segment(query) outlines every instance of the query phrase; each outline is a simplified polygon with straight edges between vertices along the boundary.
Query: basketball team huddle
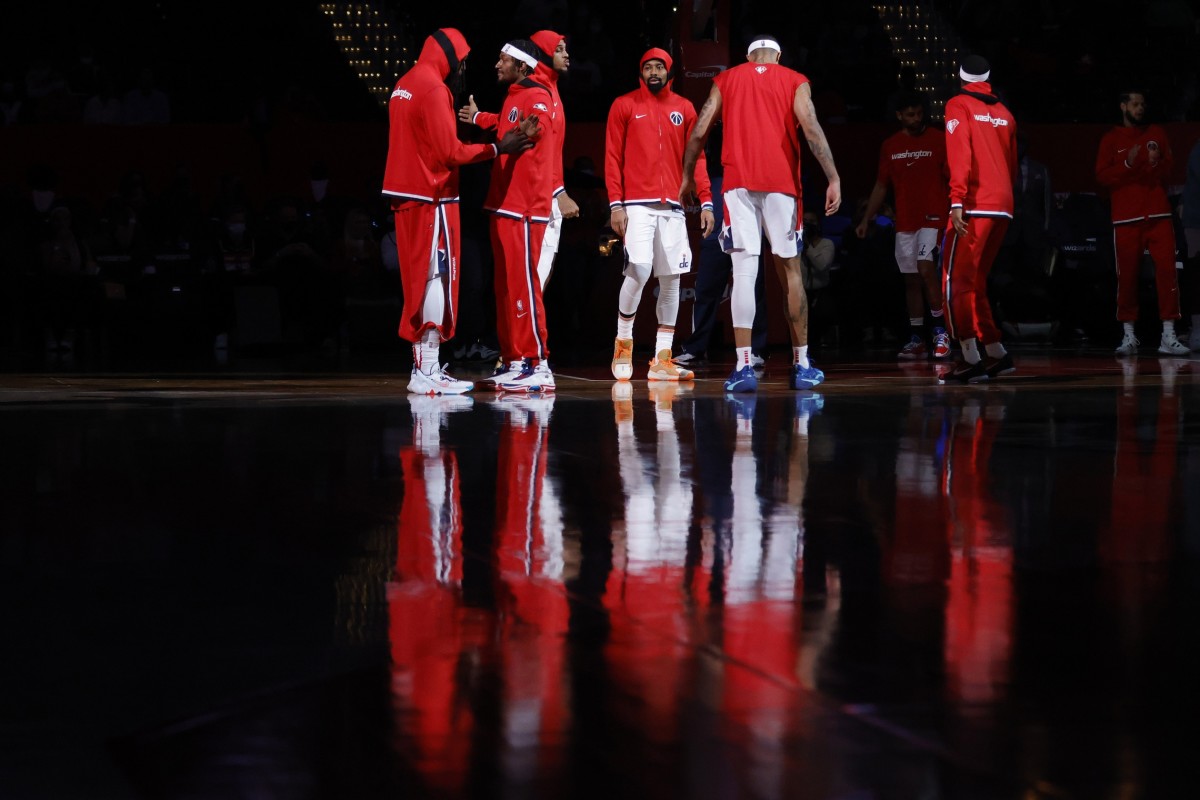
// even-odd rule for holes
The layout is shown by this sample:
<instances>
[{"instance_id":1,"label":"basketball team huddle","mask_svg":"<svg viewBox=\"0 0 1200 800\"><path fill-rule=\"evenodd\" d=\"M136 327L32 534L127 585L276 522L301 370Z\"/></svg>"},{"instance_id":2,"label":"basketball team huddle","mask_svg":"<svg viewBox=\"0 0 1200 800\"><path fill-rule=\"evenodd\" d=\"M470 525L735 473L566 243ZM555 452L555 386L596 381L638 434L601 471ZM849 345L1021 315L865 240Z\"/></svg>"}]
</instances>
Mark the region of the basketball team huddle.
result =
<instances>
[{"instance_id":1,"label":"basketball team huddle","mask_svg":"<svg viewBox=\"0 0 1200 800\"><path fill-rule=\"evenodd\" d=\"M639 58L639 87L612 102L606 126L605 178L612 231L624 242L625 266L618 301L612 373L617 382L635 378L633 328L644 287L652 277L658 281L654 353L644 374L647 381L691 381L695 373L673 359L681 279L693 266L685 214L698 206L703 237L717 226L704 146L715 124L722 124L723 216L718 242L731 261L730 313L737 359L723 388L734 394L758 389L751 338L757 303L755 288L766 239L782 290L792 354L787 383L794 390L812 390L826 379L808 353L808 302L804 286L800 133L826 179L823 213L833 215L842 203L841 181L805 75L782 65L779 41L763 35L749 42L745 62L718 74L700 111L672 89L673 59L665 49L651 48ZM551 273L562 223L580 212L564 188L562 153L566 121L557 83L570 64L565 37L550 30L504 44L494 65L499 83L508 88L502 107L492 114L469 104L453 108L469 47L459 31L445 27L428 36L416 65L400 78L389 102L390 135L383 189L394 211L404 296L400 335L413 344L410 393L459 395L476 387L450 375L439 357L440 344L454 336L459 278L458 167L491 159L491 180L484 208L489 212L500 358L485 383L498 392L539 393L554 391L542 291ZM959 70L961 91L945 103L945 130L928 126L921 94L901 95L894 108L901 127L880 148L878 176L856 234L861 238L891 189L894 197L897 265L904 276L911 337L898 357L942 359L938 383L975 383L1015 371L988 303L987 278L1013 214L1013 187L1018 168L1015 120L991 87L988 61L974 54L964 59ZM465 144L455 134L459 121L496 133L494 144Z\"/></svg>"}]
</instances>

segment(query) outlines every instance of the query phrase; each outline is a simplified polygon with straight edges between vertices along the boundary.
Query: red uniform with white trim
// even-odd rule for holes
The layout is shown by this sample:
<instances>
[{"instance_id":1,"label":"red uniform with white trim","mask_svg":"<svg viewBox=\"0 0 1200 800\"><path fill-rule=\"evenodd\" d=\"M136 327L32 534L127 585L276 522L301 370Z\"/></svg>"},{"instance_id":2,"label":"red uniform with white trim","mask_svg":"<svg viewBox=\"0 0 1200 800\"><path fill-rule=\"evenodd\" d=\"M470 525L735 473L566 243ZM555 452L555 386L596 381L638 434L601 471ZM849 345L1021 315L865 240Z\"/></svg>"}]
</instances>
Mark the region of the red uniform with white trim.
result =
<instances>
[{"instance_id":1,"label":"red uniform with white trim","mask_svg":"<svg viewBox=\"0 0 1200 800\"><path fill-rule=\"evenodd\" d=\"M788 194L799 201L802 195L800 173L800 145L796 124L787 122L794 119L794 102L797 89L809 81L804 75L781 65L746 62L714 76L714 82L721 94L724 128L722 148L723 192L741 188L753 191Z\"/></svg>"},{"instance_id":2,"label":"red uniform with white trim","mask_svg":"<svg viewBox=\"0 0 1200 800\"><path fill-rule=\"evenodd\" d=\"M974 338L984 345L999 342L1001 334L993 319L987 295L987 278L1013 214L1013 187L1018 163L1016 145L1016 124L1010 112L994 95L988 82L969 83L946 104L946 152L950 171L949 196L951 209L961 208L970 225L967 236L958 236L952 223L947 225L942 264L947 326L953 337L961 341Z\"/></svg>"},{"instance_id":3,"label":"red uniform with white trim","mask_svg":"<svg viewBox=\"0 0 1200 800\"><path fill-rule=\"evenodd\" d=\"M916 137L902 130L894 134L883 142L880 148L877 183L892 186L895 202L895 231L909 234L924 228L939 227L946 216L948 202L946 136L943 130L927 127Z\"/></svg>"},{"instance_id":4,"label":"red uniform with white trim","mask_svg":"<svg viewBox=\"0 0 1200 800\"><path fill-rule=\"evenodd\" d=\"M493 213L491 227L495 272L498 335L502 358L507 362L527 358L539 361L548 357L545 314L537 266L546 225L550 215L553 145L548 135L538 134L531 149L515 154L501 154L495 161L485 208ZM515 125L526 117L537 117L541 131L549 129L552 101L547 88L529 78L511 83L500 117L503 124Z\"/></svg>"},{"instance_id":5,"label":"red uniform with white trim","mask_svg":"<svg viewBox=\"0 0 1200 800\"><path fill-rule=\"evenodd\" d=\"M1110 189L1118 286L1117 319L1123 322L1135 322L1138 315L1138 268L1142 254L1148 249L1154 262L1160 319L1172 320L1181 316L1175 262L1176 245L1170 204L1165 187L1173 162L1173 154L1165 132L1159 125L1119 126L1106 133L1099 146L1095 170L1098 182ZM1150 164L1150 143L1157 145L1159 156L1156 163ZM1139 148L1133 159L1128 159L1128 154L1135 145Z\"/></svg>"},{"instance_id":6,"label":"red uniform with white trim","mask_svg":"<svg viewBox=\"0 0 1200 800\"><path fill-rule=\"evenodd\" d=\"M655 95L642 82L637 89L617 98L610 108L606 130L605 178L610 207L664 204L679 209L678 188L681 182L684 149L697 119L697 113L691 101L671 91L671 80ZM700 152L694 172L697 193L703 208L712 209L711 185L704 154ZM664 50L653 50L642 58L643 64L650 56L662 60L669 71L673 60Z\"/></svg>"},{"instance_id":7,"label":"red uniform with white trim","mask_svg":"<svg viewBox=\"0 0 1200 800\"><path fill-rule=\"evenodd\" d=\"M445 80L470 51L465 39L456 29L442 29L427 37L416 64L398 80L389 102L389 142L382 193L389 198L395 215L397 248L404 300L398 335L415 343L426 328L436 326L443 340L453 337L457 311L459 249L458 166L494 158L498 150L493 144L464 144L457 139L453 96ZM441 324L427 323L422 320L422 305L430 275L435 269L444 272L447 297L445 316Z\"/></svg>"}]
</instances>

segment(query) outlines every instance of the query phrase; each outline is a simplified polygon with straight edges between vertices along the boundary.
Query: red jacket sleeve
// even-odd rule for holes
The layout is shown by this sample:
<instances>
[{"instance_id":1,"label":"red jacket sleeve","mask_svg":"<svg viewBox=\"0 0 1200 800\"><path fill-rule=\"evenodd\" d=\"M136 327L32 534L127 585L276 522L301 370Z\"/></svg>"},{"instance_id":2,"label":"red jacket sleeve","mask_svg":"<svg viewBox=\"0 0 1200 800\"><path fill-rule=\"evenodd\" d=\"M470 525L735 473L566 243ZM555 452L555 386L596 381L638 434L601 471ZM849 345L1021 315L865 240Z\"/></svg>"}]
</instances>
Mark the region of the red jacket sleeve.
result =
<instances>
[{"instance_id":1,"label":"red jacket sleeve","mask_svg":"<svg viewBox=\"0 0 1200 800\"><path fill-rule=\"evenodd\" d=\"M1143 148L1132 163L1127 166L1124 154L1118 151L1116 138L1111 131L1102 138L1098 150L1095 171L1096 178L1099 183L1108 187L1116 187L1133 182L1138 176L1141 170L1141 163L1145 155Z\"/></svg>"},{"instance_id":2,"label":"red jacket sleeve","mask_svg":"<svg viewBox=\"0 0 1200 800\"><path fill-rule=\"evenodd\" d=\"M477 126L486 130L497 130L499 115L491 112L477 111L472 121Z\"/></svg>"},{"instance_id":3,"label":"red jacket sleeve","mask_svg":"<svg viewBox=\"0 0 1200 800\"><path fill-rule=\"evenodd\" d=\"M629 108L625 98L618 98L610 108L606 128L605 179L610 209L621 205L625 198L623 176L624 178L624 165L625 143L629 113Z\"/></svg>"},{"instance_id":4,"label":"red jacket sleeve","mask_svg":"<svg viewBox=\"0 0 1200 800\"><path fill-rule=\"evenodd\" d=\"M947 163L949 168L949 196L951 209L962 207L969 188L972 164L971 115L957 96L947 103L945 115L947 121L946 146Z\"/></svg>"},{"instance_id":5,"label":"red jacket sleeve","mask_svg":"<svg viewBox=\"0 0 1200 800\"><path fill-rule=\"evenodd\" d=\"M484 161L495 157L498 151L494 144L464 144L457 137L457 119L450 103L443 103L435 92L430 98L435 100L423 114L430 141L432 155L436 162L451 167Z\"/></svg>"}]
</instances>

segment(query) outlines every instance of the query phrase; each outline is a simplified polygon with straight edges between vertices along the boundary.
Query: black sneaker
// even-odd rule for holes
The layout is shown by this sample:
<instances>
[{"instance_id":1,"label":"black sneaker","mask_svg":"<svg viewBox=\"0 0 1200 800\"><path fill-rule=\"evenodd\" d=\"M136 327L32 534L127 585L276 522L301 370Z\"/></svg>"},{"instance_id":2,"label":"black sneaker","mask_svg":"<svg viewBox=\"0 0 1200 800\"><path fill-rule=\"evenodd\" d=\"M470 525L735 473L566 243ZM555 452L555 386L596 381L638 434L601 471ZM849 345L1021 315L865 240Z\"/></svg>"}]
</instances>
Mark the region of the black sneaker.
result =
<instances>
[{"instance_id":1,"label":"black sneaker","mask_svg":"<svg viewBox=\"0 0 1200 800\"><path fill-rule=\"evenodd\" d=\"M988 380L988 375L983 359L973 365L963 361L956 363L953 369L939 375L938 384L963 384L974 383Z\"/></svg>"},{"instance_id":2,"label":"black sneaker","mask_svg":"<svg viewBox=\"0 0 1200 800\"><path fill-rule=\"evenodd\" d=\"M1005 355L999 358L986 357L984 361L986 374L989 379L993 379L999 376L1009 374L1016 371L1015 364L1010 353L1005 353Z\"/></svg>"}]
</instances>

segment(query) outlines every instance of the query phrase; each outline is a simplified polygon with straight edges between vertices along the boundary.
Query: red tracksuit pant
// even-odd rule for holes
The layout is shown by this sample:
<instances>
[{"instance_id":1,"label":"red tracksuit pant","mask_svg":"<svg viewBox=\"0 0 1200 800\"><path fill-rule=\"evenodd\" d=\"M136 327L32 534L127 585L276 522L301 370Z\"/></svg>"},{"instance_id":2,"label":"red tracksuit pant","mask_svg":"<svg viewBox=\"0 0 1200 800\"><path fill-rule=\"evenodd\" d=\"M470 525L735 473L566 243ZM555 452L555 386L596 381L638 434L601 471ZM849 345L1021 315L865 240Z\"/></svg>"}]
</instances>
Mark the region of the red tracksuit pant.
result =
<instances>
[{"instance_id":1,"label":"red tracksuit pant","mask_svg":"<svg viewBox=\"0 0 1200 800\"><path fill-rule=\"evenodd\" d=\"M501 355L505 362L528 358L536 362L548 358L546 320L537 268L546 226L543 222L492 215L491 233L495 266L495 290L497 306L497 329Z\"/></svg>"},{"instance_id":2,"label":"red tracksuit pant","mask_svg":"<svg viewBox=\"0 0 1200 800\"><path fill-rule=\"evenodd\" d=\"M459 209L457 202L436 204L416 201L407 201L394 207L395 231L403 297L403 304L399 326L399 337L415 343L427 327L437 327L443 341L453 338L457 316L460 240ZM443 274L440 289L446 293L443 319L438 322L423 320L424 299L431 273L435 270Z\"/></svg>"},{"instance_id":3,"label":"red tracksuit pant","mask_svg":"<svg viewBox=\"0 0 1200 800\"><path fill-rule=\"evenodd\" d=\"M1007 217L969 216L968 221L968 232L966 236L958 236L952 223L947 226L942 262L942 275L947 327L951 336L959 341L974 338L984 345L1001 341L1001 334L993 319L987 293L987 279L1010 222Z\"/></svg>"},{"instance_id":4,"label":"red tracksuit pant","mask_svg":"<svg viewBox=\"0 0 1200 800\"><path fill-rule=\"evenodd\" d=\"M1175 266L1176 240L1172 221L1168 216L1114 226L1114 248L1118 282L1116 319L1122 322L1135 322L1138 316L1138 289L1139 267L1143 253L1148 249L1154 264L1160 320L1172 320L1180 317L1178 283Z\"/></svg>"}]
</instances>

